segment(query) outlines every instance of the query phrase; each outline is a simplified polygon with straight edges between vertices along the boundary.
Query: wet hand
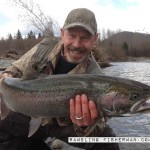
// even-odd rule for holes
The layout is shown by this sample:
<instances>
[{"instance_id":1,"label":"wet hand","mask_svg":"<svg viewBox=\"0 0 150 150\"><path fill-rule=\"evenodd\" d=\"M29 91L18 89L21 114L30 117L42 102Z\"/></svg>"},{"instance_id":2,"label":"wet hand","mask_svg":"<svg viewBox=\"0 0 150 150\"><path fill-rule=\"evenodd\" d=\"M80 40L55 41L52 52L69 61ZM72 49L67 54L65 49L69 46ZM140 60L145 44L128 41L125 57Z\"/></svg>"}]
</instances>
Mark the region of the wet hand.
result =
<instances>
[{"instance_id":1,"label":"wet hand","mask_svg":"<svg viewBox=\"0 0 150 150\"><path fill-rule=\"evenodd\" d=\"M78 95L75 97L75 101L74 99L70 99L70 117L73 123L79 126L89 126L93 124L96 120L98 116L98 111L94 102L90 100L88 100L88 98L84 93L82 96Z\"/></svg>"},{"instance_id":2,"label":"wet hand","mask_svg":"<svg viewBox=\"0 0 150 150\"><path fill-rule=\"evenodd\" d=\"M3 73L1 74L0 75L0 80L2 78L11 77L12 75L8 73Z\"/></svg>"},{"instance_id":3,"label":"wet hand","mask_svg":"<svg viewBox=\"0 0 150 150\"><path fill-rule=\"evenodd\" d=\"M0 86L2 81L2 80L7 77L11 77L12 75L8 73L1 73L0 76ZM0 90L0 95L1 97L1 93L2 93Z\"/></svg>"}]
</instances>

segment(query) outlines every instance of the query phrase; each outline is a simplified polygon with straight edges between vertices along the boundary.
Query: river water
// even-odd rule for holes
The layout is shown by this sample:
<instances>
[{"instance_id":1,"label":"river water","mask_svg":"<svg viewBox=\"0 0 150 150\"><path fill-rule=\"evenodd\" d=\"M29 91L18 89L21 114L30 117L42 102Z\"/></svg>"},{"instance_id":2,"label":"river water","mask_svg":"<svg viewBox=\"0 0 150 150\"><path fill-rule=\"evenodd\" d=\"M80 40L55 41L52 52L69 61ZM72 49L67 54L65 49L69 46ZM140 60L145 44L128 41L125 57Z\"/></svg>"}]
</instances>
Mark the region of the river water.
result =
<instances>
[{"instance_id":1,"label":"river water","mask_svg":"<svg viewBox=\"0 0 150 150\"><path fill-rule=\"evenodd\" d=\"M115 132L117 137L149 137L150 140L150 114L143 114L139 116L129 117L122 117L112 118L108 120L108 124L112 127ZM111 63L113 66L103 69L104 73L107 75L115 76L132 79L142 82L146 84L150 85L150 60L146 60L148 61L138 62L115 62ZM121 150L150 150L150 142L148 143L119 143Z\"/></svg>"}]
</instances>

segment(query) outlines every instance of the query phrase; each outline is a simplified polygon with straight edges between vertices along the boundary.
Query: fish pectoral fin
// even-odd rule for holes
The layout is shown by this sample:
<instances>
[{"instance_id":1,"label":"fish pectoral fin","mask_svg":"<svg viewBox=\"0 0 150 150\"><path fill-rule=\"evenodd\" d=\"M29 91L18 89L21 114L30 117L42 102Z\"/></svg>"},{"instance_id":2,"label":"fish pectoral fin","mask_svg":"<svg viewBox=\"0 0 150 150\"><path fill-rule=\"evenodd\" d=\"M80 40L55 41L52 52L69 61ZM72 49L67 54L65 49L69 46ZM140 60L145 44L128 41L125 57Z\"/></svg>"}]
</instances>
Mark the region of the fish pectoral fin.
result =
<instances>
[{"instance_id":1,"label":"fish pectoral fin","mask_svg":"<svg viewBox=\"0 0 150 150\"><path fill-rule=\"evenodd\" d=\"M30 125L29 128L29 132L28 137L31 137L38 129L41 125L42 123L42 118L35 117L31 117L31 119L29 125Z\"/></svg>"},{"instance_id":2,"label":"fish pectoral fin","mask_svg":"<svg viewBox=\"0 0 150 150\"><path fill-rule=\"evenodd\" d=\"M75 129L77 136L81 137L85 137L90 136L91 132L92 133L96 126L99 126L99 128L104 129L105 127L105 121L104 117L102 118L103 117L98 117L94 124L90 126L86 127L86 129L84 129L84 131L77 132L76 128L77 129L78 129L77 125L74 124Z\"/></svg>"},{"instance_id":3,"label":"fish pectoral fin","mask_svg":"<svg viewBox=\"0 0 150 150\"><path fill-rule=\"evenodd\" d=\"M10 112L11 110L10 109L6 104L2 95L1 93L0 95L0 116L2 120L6 118Z\"/></svg>"},{"instance_id":4,"label":"fish pectoral fin","mask_svg":"<svg viewBox=\"0 0 150 150\"><path fill-rule=\"evenodd\" d=\"M99 128L103 129L105 126L105 121L104 117L102 118L101 117L97 118L97 119L93 125L88 127L85 131L84 137L89 136L93 131L98 124L99 126Z\"/></svg>"},{"instance_id":5,"label":"fish pectoral fin","mask_svg":"<svg viewBox=\"0 0 150 150\"><path fill-rule=\"evenodd\" d=\"M50 120L48 119L43 119L41 125L44 126L48 124L49 124Z\"/></svg>"}]
</instances>

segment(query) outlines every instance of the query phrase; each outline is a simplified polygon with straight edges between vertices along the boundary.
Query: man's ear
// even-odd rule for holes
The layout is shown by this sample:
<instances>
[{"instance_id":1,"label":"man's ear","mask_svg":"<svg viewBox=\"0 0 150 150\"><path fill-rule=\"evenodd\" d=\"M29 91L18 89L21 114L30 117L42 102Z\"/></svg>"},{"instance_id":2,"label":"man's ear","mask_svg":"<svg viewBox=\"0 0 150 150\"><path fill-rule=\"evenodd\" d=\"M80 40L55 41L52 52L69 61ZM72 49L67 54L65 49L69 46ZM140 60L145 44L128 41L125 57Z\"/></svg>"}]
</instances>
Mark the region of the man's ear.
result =
<instances>
[{"instance_id":1,"label":"man's ear","mask_svg":"<svg viewBox=\"0 0 150 150\"><path fill-rule=\"evenodd\" d=\"M95 33L94 35L94 39L95 43L98 38L99 34L97 33Z\"/></svg>"},{"instance_id":2,"label":"man's ear","mask_svg":"<svg viewBox=\"0 0 150 150\"><path fill-rule=\"evenodd\" d=\"M95 44L98 38L98 35L100 34L96 33L92 36L95 36L93 38L94 44Z\"/></svg>"},{"instance_id":3,"label":"man's ear","mask_svg":"<svg viewBox=\"0 0 150 150\"><path fill-rule=\"evenodd\" d=\"M60 31L61 31L61 37L65 36L64 35L64 29L62 27Z\"/></svg>"}]
</instances>

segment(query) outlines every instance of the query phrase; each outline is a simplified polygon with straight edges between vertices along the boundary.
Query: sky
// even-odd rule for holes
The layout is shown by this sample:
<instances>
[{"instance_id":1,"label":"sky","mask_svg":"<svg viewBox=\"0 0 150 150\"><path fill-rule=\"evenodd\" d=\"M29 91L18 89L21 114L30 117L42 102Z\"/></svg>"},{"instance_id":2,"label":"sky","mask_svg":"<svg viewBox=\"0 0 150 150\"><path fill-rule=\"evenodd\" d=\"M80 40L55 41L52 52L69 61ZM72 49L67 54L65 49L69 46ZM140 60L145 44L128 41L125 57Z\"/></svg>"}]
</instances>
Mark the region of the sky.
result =
<instances>
[{"instance_id":1,"label":"sky","mask_svg":"<svg viewBox=\"0 0 150 150\"><path fill-rule=\"evenodd\" d=\"M38 4L43 12L51 17L59 23L60 27L62 27L65 20L68 14L72 9L77 8L87 8L93 11L95 14L97 21L98 27L98 31L101 31L103 29L107 30L108 29L115 31L119 30L124 31L138 32L150 34L150 1L148 0L74 0L76 1L70 0L32 0L33 2ZM22 34L28 33L30 29L34 29L30 25L22 21L18 15L23 14L23 10L18 8L9 2L13 0L0 0L0 37L6 37L11 33L13 37L16 33L18 29L20 30Z\"/></svg>"}]
</instances>

